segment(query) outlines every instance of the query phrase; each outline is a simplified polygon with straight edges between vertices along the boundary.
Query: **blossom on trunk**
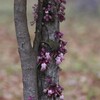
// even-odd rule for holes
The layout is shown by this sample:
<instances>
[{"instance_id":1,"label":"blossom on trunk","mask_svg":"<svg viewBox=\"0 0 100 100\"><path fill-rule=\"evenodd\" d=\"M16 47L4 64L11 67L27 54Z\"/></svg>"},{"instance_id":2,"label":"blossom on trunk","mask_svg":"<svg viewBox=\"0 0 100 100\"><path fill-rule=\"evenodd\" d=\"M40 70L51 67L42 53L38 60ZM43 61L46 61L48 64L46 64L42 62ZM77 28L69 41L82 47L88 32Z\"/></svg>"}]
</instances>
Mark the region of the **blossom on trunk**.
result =
<instances>
[{"instance_id":1,"label":"blossom on trunk","mask_svg":"<svg viewBox=\"0 0 100 100\"><path fill-rule=\"evenodd\" d=\"M42 63L41 66L41 71L45 71L47 67L47 64L46 63Z\"/></svg>"},{"instance_id":2,"label":"blossom on trunk","mask_svg":"<svg viewBox=\"0 0 100 100\"><path fill-rule=\"evenodd\" d=\"M60 98L60 100L64 100L64 95L61 95Z\"/></svg>"}]
</instances>

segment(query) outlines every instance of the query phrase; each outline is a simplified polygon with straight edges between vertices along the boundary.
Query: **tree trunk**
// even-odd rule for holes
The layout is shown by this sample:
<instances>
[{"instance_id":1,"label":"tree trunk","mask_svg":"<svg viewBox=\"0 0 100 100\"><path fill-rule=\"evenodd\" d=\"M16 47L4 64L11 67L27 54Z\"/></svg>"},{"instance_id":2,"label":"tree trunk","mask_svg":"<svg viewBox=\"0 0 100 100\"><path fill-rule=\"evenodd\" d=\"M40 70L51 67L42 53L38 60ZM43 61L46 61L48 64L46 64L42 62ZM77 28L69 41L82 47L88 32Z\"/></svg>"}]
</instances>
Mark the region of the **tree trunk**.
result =
<instances>
[{"instance_id":1,"label":"tree trunk","mask_svg":"<svg viewBox=\"0 0 100 100\"><path fill-rule=\"evenodd\" d=\"M59 100L59 98L49 97L44 93L43 94L43 90L47 88L48 86L48 84L45 80L48 76L51 77L53 82L57 84L59 83L59 77L58 72L59 74L59 69L55 62L54 57L50 58L52 59L48 67L48 68L45 73L41 72L38 68L37 77L38 75L38 98L39 96L38 100ZM42 22L37 22L38 25L38 23L40 24L44 23L43 24L41 28L41 41L47 41L52 40L56 42L58 41L54 39L55 35L54 37L55 33L55 32L59 31L59 21L57 17L56 17L53 18L55 19L51 22L44 22L40 23ZM52 5L53 10L52 8L54 15L55 13L55 16L57 15L57 4L55 8L55 4L54 0L45 0L41 3L44 3L41 5L45 5L46 3L51 2L53 6ZM41 8L42 10L39 9L40 13L44 14L43 13L43 8ZM44 18L42 17L44 16L40 15L42 19ZM39 0L40 3L41 0Z\"/></svg>"},{"instance_id":2,"label":"tree trunk","mask_svg":"<svg viewBox=\"0 0 100 100\"><path fill-rule=\"evenodd\" d=\"M38 0L38 18L36 22L36 27L35 38L33 48L30 41L30 36L28 31L27 22L26 8L27 0L15 0L14 5L14 12L16 33L18 44L18 48L21 61L22 73L23 80L23 84L24 100L59 100L59 98L50 97L52 98L50 98L44 93L43 92L44 89L47 88L48 84L45 80L48 76L51 77L53 82L57 84L58 84L59 80L59 76L58 75L59 71L58 67L55 62L54 57L52 57L51 61L48 67L48 68L45 73L43 73L38 69L37 62L37 58L39 54L39 46L40 46L42 41L46 41L51 40L57 42L59 41L54 38L55 31L59 31L59 21L57 17L54 17L52 22L43 22L43 5L44 5L49 2L51 2L53 6L52 8L53 8L52 10L55 16L57 15L57 10L58 5L55 5L55 4L54 0Z\"/></svg>"},{"instance_id":3,"label":"tree trunk","mask_svg":"<svg viewBox=\"0 0 100 100\"><path fill-rule=\"evenodd\" d=\"M32 98L31 100L38 100L37 97L38 99L37 90L37 83L36 79L37 81L36 72L36 59L37 59L34 53L31 45L30 38L27 25L26 7L27 2L25 1L27 0L15 0L14 3L14 13L16 33L17 38L18 42L18 48L20 56L22 69L23 86L24 98L24 100L29 100L31 98Z\"/></svg>"}]
</instances>

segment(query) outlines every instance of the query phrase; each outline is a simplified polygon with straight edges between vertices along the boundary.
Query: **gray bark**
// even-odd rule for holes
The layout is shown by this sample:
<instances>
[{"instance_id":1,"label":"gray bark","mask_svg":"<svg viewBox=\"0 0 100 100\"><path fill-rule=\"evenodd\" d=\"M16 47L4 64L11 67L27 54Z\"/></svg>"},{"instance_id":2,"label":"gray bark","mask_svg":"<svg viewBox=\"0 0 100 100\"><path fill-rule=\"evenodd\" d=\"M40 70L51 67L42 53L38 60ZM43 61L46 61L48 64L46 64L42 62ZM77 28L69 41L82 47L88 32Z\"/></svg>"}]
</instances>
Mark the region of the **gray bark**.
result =
<instances>
[{"instance_id":1,"label":"gray bark","mask_svg":"<svg viewBox=\"0 0 100 100\"><path fill-rule=\"evenodd\" d=\"M27 4L26 0L15 0L14 3L14 18L15 22L16 34L18 42L18 49L21 61L22 71L23 84L23 88L24 100L28 100L28 99L30 96L34 98L31 100L38 100L37 97L38 99L37 92L37 83L36 79L37 81L36 72L36 58L33 51L30 40L30 38L27 25L26 9L26 4Z\"/></svg>"},{"instance_id":2,"label":"gray bark","mask_svg":"<svg viewBox=\"0 0 100 100\"><path fill-rule=\"evenodd\" d=\"M57 84L59 83L59 77L58 73L59 75L59 70L57 64L56 66L55 61L53 57L52 58L52 59L48 67L48 68L45 73L42 72L38 70L37 77L38 75L38 96L39 98L37 99L42 100L59 100L59 98L52 98L54 97L51 98L47 96L47 95L43 93L43 89L47 88L48 85L46 81L45 82L45 78L49 76L52 77L53 82ZM53 22L49 22L48 24L48 22L44 22L43 26L40 28L42 28L41 35L42 33L41 41L48 41L49 39L55 41L58 41L56 40L55 40L54 35L56 31L59 31L59 21L57 17L54 18L54 21ZM57 15L57 6L55 6L54 0L44 0L43 3L44 4L46 2L51 1L53 6L53 9L52 9L54 12L55 16ZM38 25L38 22L37 23Z\"/></svg>"},{"instance_id":3,"label":"gray bark","mask_svg":"<svg viewBox=\"0 0 100 100\"><path fill-rule=\"evenodd\" d=\"M47 88L47 84L48 85L45 80L45 79L47 76L51 76L53 81L58 84L59 80L59 74L58 76L59 70L57 66L56 66L54 58L52 56L52 59L47 70L44 74L39 71L41 70L38 70L37 62L37 58L39 49L39 45L41 44L41 41L48 41L48 39L55 41L57 41L54 37L54 33L57 31L59 31L59 23L58 18L55 17L53 22L45 23L45 21L43 26L42 24L43 14L42 5L46 2L48 2L48 0L43 0L38 0L38 18L36 24L36 31L34 43L33 48L30 41L30 36L28 31L27 22L26 8L27 0L15 0L14 5L14 13L16 33L18 44L18 48L21 61L22 73L23 80L23 84L24 100L28 100L28 99L30 96L33 97L32 100L59 100L59 98L49 98L43 93L43 89ZM54 6L53 5L53 9L55 16L57 13L57 7L55 7L54 0L49 0L50 1L51 1Z\"/></svg>"}]
</instances>

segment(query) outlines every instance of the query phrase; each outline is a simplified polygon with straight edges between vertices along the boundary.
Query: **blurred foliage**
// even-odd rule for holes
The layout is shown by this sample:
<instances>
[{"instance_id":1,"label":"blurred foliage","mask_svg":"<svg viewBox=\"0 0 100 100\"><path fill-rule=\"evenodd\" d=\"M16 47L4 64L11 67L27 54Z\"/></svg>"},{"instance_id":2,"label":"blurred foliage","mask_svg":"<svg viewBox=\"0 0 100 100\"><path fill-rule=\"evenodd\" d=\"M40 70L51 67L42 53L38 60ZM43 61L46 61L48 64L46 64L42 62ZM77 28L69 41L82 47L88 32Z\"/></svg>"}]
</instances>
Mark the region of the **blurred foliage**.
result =
<instances>
[{"instance_id":1,"label":"blurred foliage","mask_svg":"<svg viewBox=\"0 0 100 100\"><path fill-rule=\"evenodd\" d=\"M100 50L99 52L100 47L99 42L100 44L100 27L99 29L100 23L100 0L67 0L66 11L66 21L63 23L61 23L61 31L65 32L64 39L68 41L68 44L66 48L68 49L68 53L66 54L64 62L61 65L63 70L61 73L61 83L64 87L65 89L64 93L65 95L65 99L72 100L100 100ZM21 73L20 62L18 53L17 48L16 36L15 33L13 17L13 0L0 0L0 69L1 67L0 74L0 100L21 100L22 96L21 94L22 92ZM34 35L35 27L31 26L30 23L33 19L32 10L32 5L37 1L35 0L28 0L28 19L29 29L32 40L34 39L33 37Z\"/></svg>"}]
</instances>

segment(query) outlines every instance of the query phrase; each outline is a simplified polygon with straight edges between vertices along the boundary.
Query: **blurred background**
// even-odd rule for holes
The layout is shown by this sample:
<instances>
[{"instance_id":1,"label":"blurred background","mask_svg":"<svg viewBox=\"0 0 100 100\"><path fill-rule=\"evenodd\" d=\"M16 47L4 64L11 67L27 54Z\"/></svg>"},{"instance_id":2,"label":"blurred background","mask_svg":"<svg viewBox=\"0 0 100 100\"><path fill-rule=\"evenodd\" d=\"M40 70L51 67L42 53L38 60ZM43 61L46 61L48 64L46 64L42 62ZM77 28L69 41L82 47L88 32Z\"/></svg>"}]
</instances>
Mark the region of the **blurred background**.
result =
<instances>
[{"instance_id":1,"label":"blurred background","mask_svg":"<svg viewBox=\"0 0 100 100\"><path fill-rule=\"evenodd\" d=\"M64 89L65 100L100 100L100 0L67 0L66 9L66 21L62 23L61 24L61 31L65 33L64 35L64 39L68 42L67 48L68 52L65 56L65 59L61 65L62 69L63 69L61 73L60 80L61 85L65 88ZM15 31L13 17L13 0L0 0L0 100L22 100L22 83L21 78L22 80L20 62L18 53L17 49L17 45ZM32 8L32 7L36 0L28 0L28 21L29 29L33 42L33 38L35 30L34 26L29 25L31 24L29 23L33 21Z\"/></svg>"}]
</instances>

